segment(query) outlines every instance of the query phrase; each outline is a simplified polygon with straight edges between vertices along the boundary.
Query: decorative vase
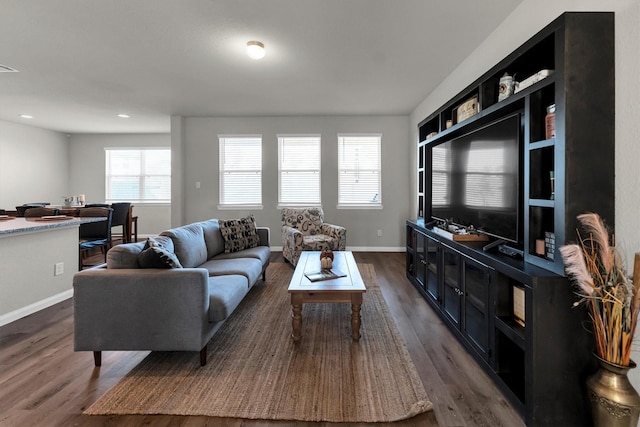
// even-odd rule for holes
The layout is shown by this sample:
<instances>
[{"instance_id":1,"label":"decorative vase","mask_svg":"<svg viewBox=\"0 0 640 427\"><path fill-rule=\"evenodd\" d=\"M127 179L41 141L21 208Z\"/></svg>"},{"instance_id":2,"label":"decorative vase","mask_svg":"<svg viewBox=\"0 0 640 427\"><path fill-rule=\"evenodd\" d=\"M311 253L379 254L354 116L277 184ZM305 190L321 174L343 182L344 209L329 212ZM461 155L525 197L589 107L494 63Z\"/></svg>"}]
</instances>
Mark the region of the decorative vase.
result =
<instances>
[{"instance_id":1,"label":"decorative vase","mask_svg":"<svg viewBox=\"0 0 640 427\"><path fill-rule=\"evenodd\" d=\"M599 427L637 427L640 413L640 396L631 384L627 376L628 370L637 366L632 360L629 366L622 366L608 362L594 354L600 365L598 370L586 380L587 388L592 411L594 426Z\"/></svg>"}]
</instances>

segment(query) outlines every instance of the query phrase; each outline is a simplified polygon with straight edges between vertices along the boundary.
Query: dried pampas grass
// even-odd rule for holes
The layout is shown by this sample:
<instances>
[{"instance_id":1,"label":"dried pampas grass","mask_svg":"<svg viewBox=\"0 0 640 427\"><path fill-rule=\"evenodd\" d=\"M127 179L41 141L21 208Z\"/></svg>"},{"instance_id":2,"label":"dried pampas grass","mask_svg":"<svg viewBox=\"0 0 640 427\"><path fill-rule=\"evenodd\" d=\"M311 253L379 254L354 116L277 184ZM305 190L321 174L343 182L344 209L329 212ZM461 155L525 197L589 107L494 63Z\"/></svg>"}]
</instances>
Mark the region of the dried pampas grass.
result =
<instances>
[{"instance_id":1,"label":"dried pampas grass","mask_svg":"<svg viewBox=\"0 0 640 427\"><path fill-rule=\"evenodd\" d=\"M596 353L603 359L615 364L626 366L630 364L631 343L635 331L640 304L640 254L636 254L635 274L633 280L627 276L620 257L615 248L610 242L609 232L598 214L588 213L577 216L583 232L578 231L579 243L562 246L560 250L567 274L577 288L577 294L581 298L575 305L584 303L588 306L593 325L593 330L596 343Z\"/></svg>"}]
</instances>

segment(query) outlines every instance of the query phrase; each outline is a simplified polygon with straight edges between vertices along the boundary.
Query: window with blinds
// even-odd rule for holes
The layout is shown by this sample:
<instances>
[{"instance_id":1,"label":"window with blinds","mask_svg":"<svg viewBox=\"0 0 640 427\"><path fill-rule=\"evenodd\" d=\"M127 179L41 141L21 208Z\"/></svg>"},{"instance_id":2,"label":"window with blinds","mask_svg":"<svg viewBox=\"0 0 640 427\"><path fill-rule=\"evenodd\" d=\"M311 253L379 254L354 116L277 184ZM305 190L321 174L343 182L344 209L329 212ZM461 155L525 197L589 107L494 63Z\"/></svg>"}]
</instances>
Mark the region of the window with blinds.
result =
<instances>
[{"instance_id":1,"label":"window with blinds","mask_svg":"<svg viewBox=\"0 0 640 427\"><path fill-rule=\"evenodd\" d=\"M358 208L369 207L375 208L382 207L381 194L381 134L338 134L338 171L339 175L338 184L338 208L356 207Z\"/></svg>"},{"instance_id":2,"label":"window with blinds","mask_svg":"<svg viewBox=\"0 0 640 427\"><path fill-rule=\"evenodd\" d=\"M316 206L321 204L321 156L320 152L321 140L320 135L278 135L279 163L279 206Z\"/></svg>"},{"instance_id":3,"label":"window with blinds","mask_svg":"<svg viewBox=\"0 0 640 427\"><path fill-rule=\"evenodd\" d=\"M220 175L219 184L219 204L219 208L244 207L261 207L262 203L262 135L235 135L229 136L219 135L219 171Z\"/></svg>"},{"instance_id":4,"label":"window with blinds","mask_svg":"<svg viewBox=\"0 0 640 427\"><path fill-rule=\"evenodd\" d=\"M119 148L115 149L105 148L106 166L106 181L105 198L107 202L116 202L120 201L142 203L148 202L159 203L171 203L171 150L164 148Z\"/></svg>"}]
</instances>

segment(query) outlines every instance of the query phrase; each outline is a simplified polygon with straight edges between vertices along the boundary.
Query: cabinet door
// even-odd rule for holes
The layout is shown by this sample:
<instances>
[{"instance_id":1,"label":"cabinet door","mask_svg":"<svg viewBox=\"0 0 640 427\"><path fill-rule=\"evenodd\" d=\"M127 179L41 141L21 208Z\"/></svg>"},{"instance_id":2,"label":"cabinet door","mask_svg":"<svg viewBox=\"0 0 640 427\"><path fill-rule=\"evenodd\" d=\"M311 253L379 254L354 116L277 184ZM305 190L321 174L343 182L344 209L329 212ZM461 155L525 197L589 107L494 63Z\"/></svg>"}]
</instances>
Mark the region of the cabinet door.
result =
<instances>
[{"instance_id":1,"label":"cabinet door","mask_svg":"<svg viewBox=\"0 0 640 427\"><path fill-rule=\"evenodd\" d=\"M464 287L463 310L463 321L461 327L463 333L482 356L486 359L488 355L489 338L489 301L490 267L484 265L466 257L462 257L462 267Z\"/></svg>"},{"instance_id":2,"label":"cabinet door","mask_svg":"<svg viewBox=\"0 0 640 427\"><path fill-rule=\"evenodd\" d=\"M460 254L457 252L445 246L442 246L443 269L442 272L443 287L442 304L445 316L459 328L461 311L461 298L463 294L461 289L460 272Z\"/></svg>"},{"instance_id":3,"label":"cabinet door","mask_svg":"<svg viewBox=\"0 0 640 427\"><path fill-rule=\"evenodd\" d=\"M438 242L428 236L426 239L426 251L425 255L426 271L425 283L426 287L427 295L440 304L440 293L438 277L439 261L439 251L440 253Z\"/></svg>"},{"instance_id":4,"label":"cabinet door","mask_svg":"<svg viewBox=\"0 0 640 427\"><path fill-rule=\"evenodd\" d=\"M425 248L427 237L426 235L418 231L415 232L416 252L416 272L415 277L418 284L423 290L425 289L426 271L426 261Z\"/></svg>"}]
</instances>

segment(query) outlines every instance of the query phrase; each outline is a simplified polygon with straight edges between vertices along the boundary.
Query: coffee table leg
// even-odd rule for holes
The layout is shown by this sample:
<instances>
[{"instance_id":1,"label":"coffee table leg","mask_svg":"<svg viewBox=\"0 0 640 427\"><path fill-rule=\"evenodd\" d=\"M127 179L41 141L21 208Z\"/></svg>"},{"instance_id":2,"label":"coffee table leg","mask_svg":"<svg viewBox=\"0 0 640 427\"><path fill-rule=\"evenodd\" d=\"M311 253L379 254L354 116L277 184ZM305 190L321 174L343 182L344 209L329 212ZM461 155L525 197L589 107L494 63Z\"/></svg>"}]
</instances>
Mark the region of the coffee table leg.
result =
<instances>
[{"instance_id":1,"label":"coffee table leg","mask_svg":"<svg viewBox=\"0 0 640 427\"><path fill-rule=\"evenodd\" d=\"M361 304L357 304L353 303L352 306L351 324L352 328L352 338L354 342L358 342L360 338L361 314Z\"/></svg>"},{"instance_id":2,"label":"coffee table leg","mask_svg":"<svg viewBox=\"0 0 640 427\"><path fill-rule=\"evenodd\" d=\"M294 342L300 341L301 335L302 315L301 317L302 311L302 304L292 304L292 338Z\"/></svg>"}]
</instances>

